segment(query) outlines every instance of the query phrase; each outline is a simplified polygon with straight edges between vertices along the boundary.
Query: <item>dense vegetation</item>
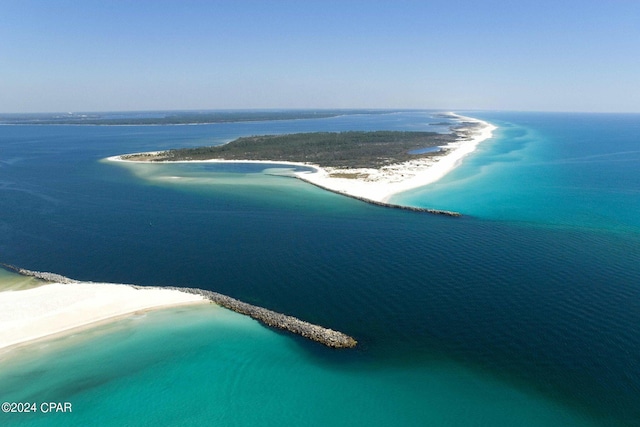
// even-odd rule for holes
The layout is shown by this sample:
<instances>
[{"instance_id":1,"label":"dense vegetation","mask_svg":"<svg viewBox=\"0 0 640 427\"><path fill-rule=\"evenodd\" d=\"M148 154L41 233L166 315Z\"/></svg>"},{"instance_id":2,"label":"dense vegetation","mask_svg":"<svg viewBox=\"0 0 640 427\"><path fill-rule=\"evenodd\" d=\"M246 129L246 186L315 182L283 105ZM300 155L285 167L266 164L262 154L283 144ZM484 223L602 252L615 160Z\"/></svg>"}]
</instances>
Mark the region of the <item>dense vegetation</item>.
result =
<instances>
[{"instance_id":1,"label":"dense vegetation","mask_svg":"<svg viewBox=\"0 0 640 427\"><path fill-rule=\"evenodd\" d=\"M371 132L351 131L349 132L332 133L326 132L243 137L221 146L216 146L170 150L153 156L145 155L127 156L128 159L144 159L154 161L201 160L210 159L245 160L266 160L304 162L316 164L325 167L350 168L376 168L432 155L435 153L410 154L411 151L443 145L456 140L456 134L442 134L431 132L381 131Z\"/></svg>"}]
</instances>

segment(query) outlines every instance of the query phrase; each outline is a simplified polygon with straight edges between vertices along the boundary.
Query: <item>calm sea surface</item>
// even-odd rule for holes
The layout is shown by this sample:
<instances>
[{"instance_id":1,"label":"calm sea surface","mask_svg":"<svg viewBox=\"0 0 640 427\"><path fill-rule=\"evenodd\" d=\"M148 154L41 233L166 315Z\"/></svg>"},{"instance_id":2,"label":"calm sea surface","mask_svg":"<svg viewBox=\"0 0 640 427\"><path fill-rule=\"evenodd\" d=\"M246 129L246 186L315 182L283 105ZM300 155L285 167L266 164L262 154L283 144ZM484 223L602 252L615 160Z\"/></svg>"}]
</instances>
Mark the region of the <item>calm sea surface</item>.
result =
<instances>
[{"instance_id":1,"label":"calm sea surface","mask_svg":"<svg viewBox=\"0 0 640 427\"><path fill-rule=\"evenodd\" d=\"M352 115L324 119L183 126L0 126L0 261L35 270L51 271L82 280L207 288L347 333L360 340L357 350L334 351L292 335L268 329L248 318L214 306L171 309L141 315L0 355L0 402L71 402L73 413L0 414L0 425L219 425L640 426L640 127L640 115L622 115L460 112L495 124L500 128L454 171L438 183L394 197L394 202L459 211L466 216L455 219L382 208L337 195L278 174L287 167L252 165L128 165L103 161L105 157L123 153L222 143L242 135L315 131L370 130L446 130L430 112ZM17 288L30 285L3 271L0 286Z\"/></svg>"}]
</instances>

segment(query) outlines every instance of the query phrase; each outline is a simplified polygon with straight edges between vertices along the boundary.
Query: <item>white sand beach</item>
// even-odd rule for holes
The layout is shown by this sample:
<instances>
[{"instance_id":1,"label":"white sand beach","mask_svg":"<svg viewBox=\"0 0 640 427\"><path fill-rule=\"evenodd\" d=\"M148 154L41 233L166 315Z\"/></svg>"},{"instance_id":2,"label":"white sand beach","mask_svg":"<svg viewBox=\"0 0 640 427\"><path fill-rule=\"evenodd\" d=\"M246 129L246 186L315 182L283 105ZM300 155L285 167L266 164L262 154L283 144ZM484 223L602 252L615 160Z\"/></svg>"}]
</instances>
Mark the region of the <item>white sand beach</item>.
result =
<instances>
[{"instance_id":1,"label":"white sand beach","mask_svg":"<svg viewBox=\"0 0 640 427\"><path fill-rule=\"evenodd\" d=\"M492 133L496 127L482 120L461 116L450 113L462 121L473 123L473 126L466 129L458 129L457 133L465 135L457 141L441 148L445 150L444 155L418 159L403 163L386 166L379 169L355 169L317 168L317 172L301 172L295 173L299 178L319 186L342 194L385 203L394 195L408 190L428 185L439 180L461 163L462 159L476 149L479 143L492 137ZM349 179L339 176L349 174Z\"/></svg>"},{"instance_id":2,"label":"white sand beach","mask_svg":"<svg viewBox=\"0 0 640 427\"><path fill-rule=\"evenodd\" d=\"M99 322L116 319L125 315L148 310L189 304L208 303L203 297L175 290L156 288L138 288L127 285L100 283L54 283L27 290L0 292L0 349L67 332L92 325Z\"/></svg>"},{"instance_id":3,"label":"white sand beach","mask_svg":"<svg viewBox=\"0 0 640 427\"><path fill-rule=\"evenodd\" d=\"M219 159L172 161L174 163L256 163L290 165L312 167L314 171L295 172L295 176L302 180L331 191L349 196L381 203L386 203L396 194L436 182L460 164L463 158L474 151L480 143L492 137L492 133L497 127L485 121L452 113L446 113L461 122L470 124L465 128L458 128L454 131L460 136L457 141L442 147L442 155L434 155L396 164L385 166L379 169L355 169L323 168L314 164L280 161L258 160L229 160ZM127 160L125 155L111 156L106 160L137 163L150 163L144 160ZM162 152L150 152L134 154L157 154Z\"/></svg>"}]
</instances>

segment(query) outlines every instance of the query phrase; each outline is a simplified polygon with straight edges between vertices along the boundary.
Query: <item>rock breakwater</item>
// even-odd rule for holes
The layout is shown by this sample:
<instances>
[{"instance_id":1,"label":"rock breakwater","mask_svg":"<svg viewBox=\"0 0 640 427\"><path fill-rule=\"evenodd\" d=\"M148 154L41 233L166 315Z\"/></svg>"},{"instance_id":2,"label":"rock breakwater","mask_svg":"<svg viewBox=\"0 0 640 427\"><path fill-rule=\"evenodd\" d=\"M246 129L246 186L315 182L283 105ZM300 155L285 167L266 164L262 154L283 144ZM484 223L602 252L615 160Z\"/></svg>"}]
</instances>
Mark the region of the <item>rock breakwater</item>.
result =
<instances>
[{"instance_id":1,"label":"rock breakwater","mask_svg":"<svg viewBox=\"0 0 640 427\"><path fill-rule=\"evenodd\" d=\"M388 203L367 198L358 196L324 186L314 182L305 179L299 176L295 176L300 180L327 191L368 203L374 205L388 208L399 209L417 212L454 217L462 217L461 213L453 211L442 210L427 208L415 207Z\"/></svg>"},{"instance_id":2,"label":"rock breakwater","mask_svg":"<svg viewBox=\"0 0 640 427\"><path fill-rule=\"evenodd\" d=\"M8 270L13 271L21 275L26 276L32 277L43 280L48 282L57 283L79 283L79 281L60 275L54 273L34 271L20 268L9 264L0 263L0 265Z\"/></svg>"},{"instance_id":3,"label":"rock breakwater","mask_svg":"<svg viewBox=\"0 0 640 427\"><path fill-rule=\"evenodd\" d=\"M124 286L131 286L137 289L146 289L150 288L175 290L202 296L216 304L241 314L249 316L270 327L282 329L333 348L354 348L357 344L357 340L343 333L304 321L297 318L243 302L228 296L212 291L195 288L171 287L148 287L132 285L120 285ZM25 276L34 277L48 282L70 284L82 282L57 274L47 272L33 271L6 264L0 263L0 266Z\"/></svg>"},{"instance_id":4,"label":"rock breakwater","mask_svg":"<svg viewBox=\"0 0 640 427\"><path fill-rule=\"evenodd\" d=\"M196 288L164 287L164 289L172 289L195 294L200 295L223 307L251 317L271 327L282 329L320 343L333 348L352 348L357 345L357 341L353 338L341 332L306 322L295 317L279 313L260 307L249 304L216 292Z\"/></svg>"}]
</instances>

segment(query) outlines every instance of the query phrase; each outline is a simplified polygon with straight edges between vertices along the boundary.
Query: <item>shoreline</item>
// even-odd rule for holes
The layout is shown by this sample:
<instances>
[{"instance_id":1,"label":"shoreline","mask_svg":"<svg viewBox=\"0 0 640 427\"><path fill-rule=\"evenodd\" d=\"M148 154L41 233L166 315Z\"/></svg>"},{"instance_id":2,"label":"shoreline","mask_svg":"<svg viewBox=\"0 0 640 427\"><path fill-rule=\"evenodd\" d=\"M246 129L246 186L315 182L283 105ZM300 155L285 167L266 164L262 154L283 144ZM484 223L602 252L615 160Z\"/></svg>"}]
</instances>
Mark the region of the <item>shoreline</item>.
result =
<instances>
[{"instance_id":1,"label":"shoreline","mask_svg":"<svg viewBox=\"0 0 640 427\"><path fill-rule=\"evenodd\" d=\"M485 121L452 113L445 113L463 124L468 124L472 126L463 126L452 130L459 137L456 141L441 147L445 152L441 155L420 158L406 162L385 166L379 169L354 169L324 168L315 164L285 161L257 160L231 160L219 159L164 161L154 162L143 160L127 160L126 156L134 154L146 154L153 155L163 152L159 151L111 156L105 160L111 161L137 163L250 163L299 166L313 169L313 171L305 171L293 172L292 176L322 189L377 205L394 208L402 208L460 217L460 213L413 207L388 203L392 198L398 194L436 182L461 164L464 157L473 152L481 142L491 138L497 127ZM335 175L350 175L349 179Z\"/></svg>"},{"instance_id":2,"label":"shoreline","mask_svg":"<svg viewBox=\"0 0 640 427\"><path fill-rule=\"evenodd\" d=\"M144 288L121 284L78 282L73 281L64 283L52 283L25 290L0 292L0 323L3 327L0 331L0 354L16 347L82 330L131 315L152 310L189 305L210 303L201 296L176 290L156 288Z\"/></svg>"},{"instance_id":3,"label":"shoreline","mask_svg":"<svg viewBox=\"0 0 640 427\"><path fill-rule=\"evenodd\" d=\"M136 313L179 306L211 303L250 317L269 327L285 330L332 348L354 348L358 342L346 334L261 307L246 303L216 292L196 288L164 287L151 287L111 283L82 282L52 273L27 270L0 263L3 268L12 270L19 274L51 282L31 289L14 291L10 290L0 291L0 356L13 348L48 339L69 334L123 318Z\"/></svg>"},{"instance_id":4,"label":"shoreline","mask_svg":"<svg viewBox=\"0 0 640 427\"><path fill-rule=\"evenodd\" d=\"M455 142L441 148L450 150L440 156L435 156L428 158L422 158L403 163L387 166L378 170L372 169L325 169L318 167L318 173L298 172L294 173L298 178L322 188L344 195L380 203L389 204L390 199L397 194L434 183L461 164L463 158L474 151L480 143L492 137L492 133L497 127L485 121L450 113L461 121L473 123L474 127L459 128L454 131L459 134L459 139ZM367 177L364 179L355 179L334 177L330 176L337 173L360 174Z\"/></svg>"}]
</instances>

